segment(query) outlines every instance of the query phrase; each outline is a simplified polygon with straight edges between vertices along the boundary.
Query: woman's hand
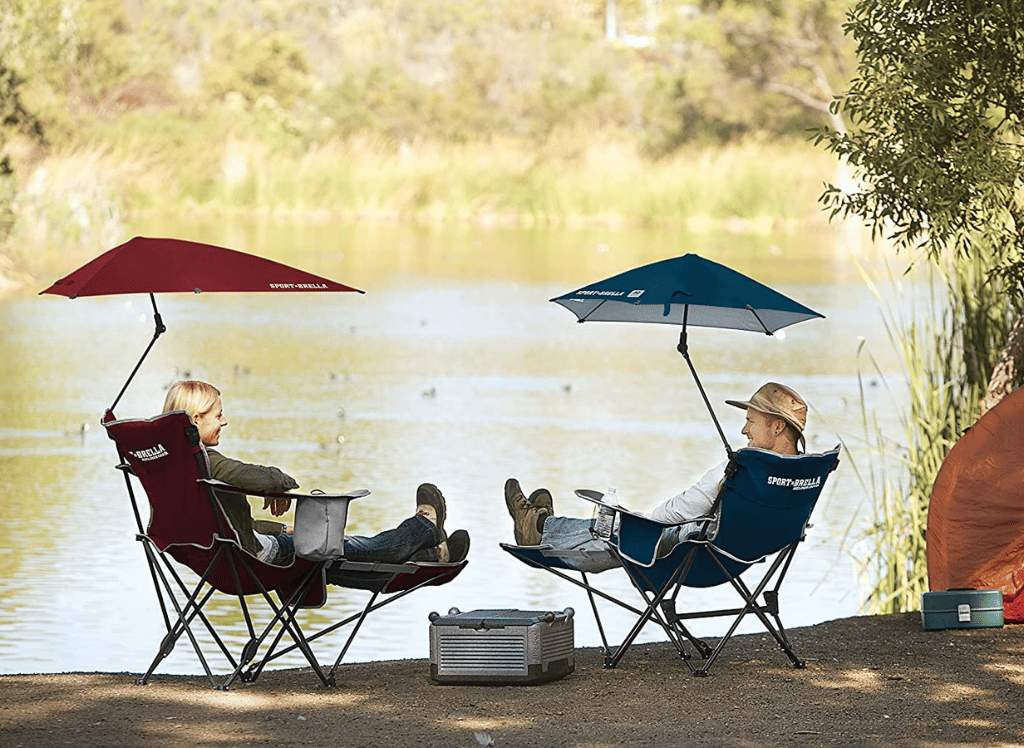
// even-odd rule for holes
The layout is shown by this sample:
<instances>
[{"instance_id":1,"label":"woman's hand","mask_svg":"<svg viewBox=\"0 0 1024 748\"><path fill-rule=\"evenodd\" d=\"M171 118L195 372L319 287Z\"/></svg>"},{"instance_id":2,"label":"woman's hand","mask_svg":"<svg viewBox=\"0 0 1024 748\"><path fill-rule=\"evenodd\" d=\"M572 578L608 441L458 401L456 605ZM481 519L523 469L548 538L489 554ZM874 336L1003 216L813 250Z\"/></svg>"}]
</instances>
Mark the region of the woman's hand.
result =
<instances>
[{"instance_id":1,"label":"woman's hand","mask_svg":"<svg viewBox=\"0 0 1024 748\"><path fill-rule=\"evenodd\" d=\"M291 499L283 498L265 498L263 506L264 510L270 509L271 513L275 516L281 516L290 509Z\"/></svg>"}]
</instances>

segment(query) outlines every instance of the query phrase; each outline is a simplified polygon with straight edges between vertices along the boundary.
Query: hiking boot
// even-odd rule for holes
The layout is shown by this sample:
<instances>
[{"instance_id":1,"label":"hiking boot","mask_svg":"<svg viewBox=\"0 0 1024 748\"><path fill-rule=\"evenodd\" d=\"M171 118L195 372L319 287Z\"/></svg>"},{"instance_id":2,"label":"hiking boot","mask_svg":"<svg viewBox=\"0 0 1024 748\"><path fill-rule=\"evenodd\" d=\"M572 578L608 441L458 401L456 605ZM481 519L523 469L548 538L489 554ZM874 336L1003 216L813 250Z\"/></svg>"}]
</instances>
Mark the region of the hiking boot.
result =
<instances>
[{"instance_id":1,"label":"hiking boot","mask_svg":"<svg viewBox=\"0 0 1024 748\"><path fill-rule=\"evenodd\" d=\"M554 516L553 505L553 499L551 493L545 488L540 488L531 493L528 499L528 503L538 509L547 511L548 516Z\"/></svg>"},{"instance_id":2,"label":"hiking boot","mask_svg":"<svg viewBox=\"0 0 1024 748\"><path fill-rule=\"evenodd\" d=\"M424 515L435 524L441 534L443 541L444 535L443 527L446 514L446 504L443 496L436 486L425 482L418 487L416 501L417 501L416 514Z\"/></svg>"},{"instance_id":3,"label":"hiking boot","mask_svg":"<svg viewBox=\"0 0 1024 748\"><path fill-rule=\"evenodd\" d=\"M514 537L518 545L539 545L541 541L541 527L546 517L550 515L553 510L550 495L544 488L534 492L533 496L540 498L540 505L536 505L524 495L517 480L511 477L506 482L504 490L506 505L514 523ZM546 499L538 494L546 494Z\"/></svg>"},{"instance_id":4,"label":"hiking boot","mask_svg":"<svg viewBox=\"0 0 1024 748\"><path fill-rule=\"evenodd\" d=\"M544 525L547 518L554 515L552 494L545 488L540 488L531 493L527 501L530 506L537 533L537 544L540 544L543 535Z\"/></svg>"},{"instance_id":5,"label":"hiking boot","mask_svg":"<svg viewBox=\"0 0 1024 748\"><path fill-rule=\"evenodd\" d=\"M517 545L524 545L522 527L525 527L526 515L528 511L528 501L519 484L515 478L509 478L506 482L504 488L504 494L506 506L514 524L514 538Z\"/></svg>"},{"instance_id":6,"label":"hiking boot","mask_svg":"<svg viewBox=\"0 0 1024 748\"><path fill-rule=\"evenodd\" d=\"M470 537L466 529L455 530L447 539L445 543L448 557L446 562L451 563L458 563L464 560L468 555L470 544ZM439 560L442 555L439 548Z\"/></svg>"}]
</instances>

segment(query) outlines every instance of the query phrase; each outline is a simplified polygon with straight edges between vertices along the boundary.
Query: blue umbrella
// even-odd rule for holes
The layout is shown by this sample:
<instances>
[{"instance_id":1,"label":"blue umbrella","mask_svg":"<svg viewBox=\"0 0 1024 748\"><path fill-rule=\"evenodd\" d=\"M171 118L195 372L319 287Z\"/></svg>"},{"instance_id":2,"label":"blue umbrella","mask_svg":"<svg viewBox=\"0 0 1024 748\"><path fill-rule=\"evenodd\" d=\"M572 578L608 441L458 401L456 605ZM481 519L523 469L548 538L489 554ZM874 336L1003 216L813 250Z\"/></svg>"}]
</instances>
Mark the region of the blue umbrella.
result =
<instances>
[{"instance_id":1,"label":"blue umbrella","mask_svg":"<svg viewBox=\"0 0 1024 748\"><path fill-rule=\"evenodd\" d=\"M686 254L629 270L552 299L575 314L579 321L612 321L674 324L682 326L677 348L687 363L728 453L732 451L704 390L689 355L687 343L687 326L731 329L772 334L778 330L799 322L824 316L739 272L694 254Z\"/></svg>"}]
</instances>

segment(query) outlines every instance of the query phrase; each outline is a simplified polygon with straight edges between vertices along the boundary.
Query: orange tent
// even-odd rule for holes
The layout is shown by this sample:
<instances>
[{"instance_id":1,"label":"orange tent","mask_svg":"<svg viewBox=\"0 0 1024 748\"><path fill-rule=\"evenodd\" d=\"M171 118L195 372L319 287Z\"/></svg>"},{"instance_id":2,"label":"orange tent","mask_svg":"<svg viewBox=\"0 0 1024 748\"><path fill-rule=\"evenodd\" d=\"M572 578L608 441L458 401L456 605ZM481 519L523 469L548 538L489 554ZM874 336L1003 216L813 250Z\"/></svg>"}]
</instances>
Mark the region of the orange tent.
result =
<instances>
[{"instance_id":1,"label":"orange tent","mask_svg":"<svg viewBox=\"0 0 1024 748\"><path fill-rule=\"evenodd\" d=\"M930 590L937 591L960 588L997 589L1003 593L1005 621L1024 622L1024 388L1020 388L988 412L964 433L948 454L939 471L930 498L927 532L927 561Z\"/></svg>"}]
</instances>

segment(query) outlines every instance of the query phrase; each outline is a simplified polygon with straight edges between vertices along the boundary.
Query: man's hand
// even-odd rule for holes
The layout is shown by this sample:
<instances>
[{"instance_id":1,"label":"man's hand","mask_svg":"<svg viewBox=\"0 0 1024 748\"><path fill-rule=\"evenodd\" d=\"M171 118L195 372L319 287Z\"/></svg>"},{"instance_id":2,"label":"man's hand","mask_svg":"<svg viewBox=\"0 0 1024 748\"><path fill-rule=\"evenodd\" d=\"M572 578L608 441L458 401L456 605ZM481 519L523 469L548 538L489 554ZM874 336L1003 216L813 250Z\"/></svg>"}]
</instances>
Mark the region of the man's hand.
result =
<instances>
[{"instance_id":1,"label":"man's hand","mask_svg":"<svg viewBox=\"0 0 1024 748\"><path fill-rule=\"evenodd\" d=\"M287 512L291 504L291 499L283 498L265 498L263 508L265 510L269 509L274 516L280 516Z\"/></svg>"}]
</instances>

